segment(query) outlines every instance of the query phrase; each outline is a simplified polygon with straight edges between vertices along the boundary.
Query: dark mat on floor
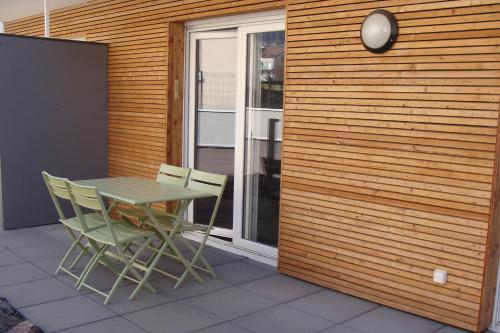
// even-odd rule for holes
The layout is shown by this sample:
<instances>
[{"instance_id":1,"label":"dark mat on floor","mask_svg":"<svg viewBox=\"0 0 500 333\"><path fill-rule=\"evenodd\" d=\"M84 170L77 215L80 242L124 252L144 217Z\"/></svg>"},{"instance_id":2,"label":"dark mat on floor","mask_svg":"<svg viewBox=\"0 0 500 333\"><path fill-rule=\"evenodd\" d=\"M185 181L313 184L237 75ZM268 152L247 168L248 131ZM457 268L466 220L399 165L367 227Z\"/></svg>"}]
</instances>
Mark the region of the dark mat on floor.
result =
<instances>
[{"instance_id":1,"label":"dark mat on floor","mask_svg":"<svg viewBox=\"0 0 500 333\"><path fill-rule=\"evenodd\" d=\"M41 329L32 323L28 320L19 312L13 307L9 303L5 298L0 297L0 333L45 333Z\"/></svg>"}]
</instances>

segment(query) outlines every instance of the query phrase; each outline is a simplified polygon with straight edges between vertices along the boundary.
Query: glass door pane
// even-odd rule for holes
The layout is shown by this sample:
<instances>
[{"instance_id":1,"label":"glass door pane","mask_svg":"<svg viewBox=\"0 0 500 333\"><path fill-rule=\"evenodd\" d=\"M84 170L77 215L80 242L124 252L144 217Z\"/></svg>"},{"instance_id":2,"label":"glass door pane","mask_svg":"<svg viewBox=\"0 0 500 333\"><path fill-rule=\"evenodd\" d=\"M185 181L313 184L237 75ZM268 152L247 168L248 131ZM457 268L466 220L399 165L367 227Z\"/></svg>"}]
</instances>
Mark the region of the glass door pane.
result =
<instances>
[{"instance_id":1,"label":"glass door pane","mask_svg":"<svg viewBox=\"0 0 500 333\"><path fill-rule=\"evenodd\" d=\"M242 238L248 240L276 247L278 238L280 187L281 169L281 152L283 107L284 53L285 31L271 31L269 32L251 33L247 34L247 58L245 120L245 131L244 150L245 154L244 173L244 205Z\"/></svg>"},{"instance_id":2,"label":"glass door pane","mask_svg":"<svg viewBox=\"0 0 500 333\"><path fill-rule=\"evenodd\" d=\"M228 175L229 177L215 224L216 227L232 230L233 224L233 198L235 143L236 82L237 44L236 38L216 38L210 37L196 40L195 117L195 137L194 168L203 171ZM197 223L208 223L216 199L197 199L194 205L194 218ZM231 233L222 233L229 237Z\"/></svg>"}]
</instances>

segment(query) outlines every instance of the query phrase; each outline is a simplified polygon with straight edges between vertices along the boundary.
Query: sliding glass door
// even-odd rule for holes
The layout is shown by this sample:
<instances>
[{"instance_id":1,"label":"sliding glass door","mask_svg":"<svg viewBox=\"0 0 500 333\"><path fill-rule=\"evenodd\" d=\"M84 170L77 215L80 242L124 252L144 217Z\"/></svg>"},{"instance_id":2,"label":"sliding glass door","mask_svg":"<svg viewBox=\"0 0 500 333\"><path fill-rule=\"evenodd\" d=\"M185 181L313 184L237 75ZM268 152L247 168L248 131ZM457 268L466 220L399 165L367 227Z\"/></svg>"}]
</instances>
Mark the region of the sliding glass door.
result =
<instances>
[{"instance_id":1,"label":"sliding glass door","mask_svg":"<svg viewBox=\"0 0 500 333\"><path fill-rule=\"evenodd\" d=\"M229 181L217 219L214 235L230 239L236 245L275 258L278 239L283 109L284 53L285 36L283 19L278 22L250 24L222 30L190 33L190 40L188 138L189 152L188 165L201 170L229 175ZM197 221L204 220L211 204L208 200L199 200L192 208L190 214Z\"/></svg>"},{"instance_id":2,"label":"sliding glass door","mask_svg":"<svg viewBox=\"0 0 500 333\"><path fill-rule=\"evenodd\" d=\"M236 140L237 160L235 181L239 189L235 194L235 225L234 240L237 244L270 256L275 256L278 238L281 168L281 150L283 115L284 50L285 42L284 23L262 24L240 28L238 32L239 65L238 69L240 85L238 99L237 118L239 133Z\"/></svg>"},{"instance_id":3,"label":"sliding glass door","mask_svg":"<svg viewBox=\"0 0 500 333\"><path fill-rule=\"evenodd\" d=\"M191 167L203 171L228 175L228 180L215 224L214 234L223 237L232 238L233 222L233 203L235 144L235 129L237 62L237 39L236 30L227 30L229 31L199 33L192 36L193 53L192 58L193 65L192 78L192 111L193 119L192 134ZM192 210L193 219L200 223L209 223L215 198L195 200Z\"/></svg>"}]
</instances>

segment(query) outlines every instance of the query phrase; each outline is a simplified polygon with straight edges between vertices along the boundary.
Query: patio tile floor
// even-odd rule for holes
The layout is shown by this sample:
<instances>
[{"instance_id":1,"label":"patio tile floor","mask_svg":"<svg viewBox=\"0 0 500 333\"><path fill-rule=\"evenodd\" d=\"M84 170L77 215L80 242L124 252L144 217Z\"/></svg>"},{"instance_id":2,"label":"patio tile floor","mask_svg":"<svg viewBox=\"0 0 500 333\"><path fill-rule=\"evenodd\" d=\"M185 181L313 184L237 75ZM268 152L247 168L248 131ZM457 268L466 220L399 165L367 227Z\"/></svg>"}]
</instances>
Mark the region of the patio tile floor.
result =
<instances>
[{"instance_id":1,"label":"patio tile floor","mask_svg":"<svg viewBox=\"0 0 500 333\"><path fill-rule=\"evenodd\" d=\"M132 287L127 281L120 287L109 305L103 306L103 297L85 289L77 293L73 288L74 280L63 274L54 277L54 272L69 243L60 224L12 231L0 231L0 297L5 297L28 318L47 332L83 333L90 332L129 333L160 332L249 333L266 332L381 333L463 333L464 331L430 320L383 306L279 274L275 268L209 246L206 250L206 257L213 265L218 277L214 279L204 275L205 283L199 284L190 278L179 289L173 289L173 281L155 273L151 282L159 290L155 295L142 290L134 301L127 301ZM110 289L113 278L106 268L98 268L92 278L103 289ZM177 263L165 261L165 265L180 271Z\"/></svg>"}]
</instances>

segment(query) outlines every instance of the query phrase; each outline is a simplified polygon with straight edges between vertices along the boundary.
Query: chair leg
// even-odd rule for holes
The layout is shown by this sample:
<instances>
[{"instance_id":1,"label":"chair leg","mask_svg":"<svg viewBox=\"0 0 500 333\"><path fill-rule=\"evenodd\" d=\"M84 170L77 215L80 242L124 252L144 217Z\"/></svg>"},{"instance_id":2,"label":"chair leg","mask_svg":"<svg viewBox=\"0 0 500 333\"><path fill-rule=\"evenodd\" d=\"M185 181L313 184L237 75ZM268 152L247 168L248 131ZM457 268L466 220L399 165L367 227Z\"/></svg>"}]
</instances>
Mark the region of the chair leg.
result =
<instances>
[{"instance_id":1,"label":"chair leg","mask_svg":"<svg viewBox=\"0 0 500 333\"><path fill-rule=\"evenodd\" d=\"M110 246L105 244L98 250L92 258L91 260L85 268L79 280L78 280L76 285L77 291L79 291L86 280L88 276L98 262L100 258L107 249Z\"/></svg>"},{"instance_id":2,"label":"chair leg","mask_svg":"<svg viewBox=\"0 0 500 333\"><path fill-rule=\"evenodd\" d=\"M83 235L81 235L77 238L76 238L61 261L56 270L55 274L58 274L71 253L78 245L83 237ZM71 267L70 268L71 270Z\"/></svg>"},{"instance_id":3,"label":"chair leg","mask_svg":"<svg viewBox=\"0 0 500 333\"><path fill-rule=\"evenodd\" d=\"M69 267L70 270L74 268L79 262L83 256L83 255L87 254L90 257L92 257L91 253L89 252L89 248L88 244L84 246L85 250L85 251L82 250L79 255L75 259Z\"/></svg>"},{"instance_id":4,"label":"chair leg","mask_svg":"<svg viewBox=\"0 0 500 333\"><path fill-rule=\"evenodd\" d=\"M128 259L127 257L121 249L118 249L120 257L121 257L125 264L125 266L118 277L108 295L105 300L104 305L108 304L112 296L125 276L125 275L129 270L139 282L140 285L144 280L139 274L133 267L133 264L138 257L149 244L151 240L147 240L137 251L132 258ZM152 286L148 284L146 287L150 286L152 288L151 292L157 292Z\"/></svg>"},{"instance_id":5,"label":"chair leg","mask_svg":"<svg viewBox=\"0 0 500 333\"><path fill-rule=\"evenodd\" d=\"M138 283L141 283L143 279L144 281L143 285L151 292L155 293L157 291L156 290L150 283L145 280L143 276L141 276L133 266L132 263L136 261L137 257L144 249L143 249L137 254L136 254L135 258L129 265L129 269L130 271L137 280L141 282Z\"/></svg>"},{"instance_id":6,"label":"chair leg","mask_svg":"<svg viewBox=\"0 0 500 333\"><path fill-rule=\"evenodd\" d=\"M158 262L162 256L163 251L168 247L168 246L167 242L163 242L162 245L156 254L153 255L153 259L147 267L148 267L148 269L145 273L143 277L138 285L132 293L129 298L129 300L131 300L135 298L137 294L145 283L151 274L154 270Z\"/></svg>"},{"instance_id":7,"label":"chair leg","mask_svg":"<svg viewBox=\"0 0 500 333\"><path fill-rule=\"evenodd\" d=\"M198 258L202 263L204 267L213 278L217 277L213 269L200 252ZM197 252L197 251L193 245L182 237L180 237L181 242L196 256ZM194 256L191 264L196 265L196 262Z\"/></svg>"},{"instance_id":8,"label":"chair leg","mask_svg":"<svg viewBox=\"0 0 500 333\"><path fill-rule=\"evenodd\" d=\"M132 255L134 255L134 253L132 249L130 247L132 244L132 242L128 242L130 243L126 244L125 248L124 248L123 252L128 252Z\"/></svg>"},{"instance_id":9,"label":"chair leg","mask_svg":"<svg viewBox=\"0 0 500 333\"><path fill-rule=\"evenodd\" d=\"M179 287L187 276L188 272L194 271L193 270L193 266L197 261L200 257L205 245L209 235L207 230L207 232L204 237L200 244L199 248L196 251L193 258L192 259L186 267L186 269L179 280L174 287L175 288Z\"/></svg>"},{"instance_id":10,"label":"chair leg","mask_svg":"<svg viewBox=\"0 0 500 333\"><path fill-rule=\"evenodd\" d=\"M199 283L203 283L204 281L198 273L194 271L193 264L194 261L198 259L198 255L196 253L195 256L191 262L188 261L182 258L180 258L181 261L184 265L186 269L185 270L181 276L178 281L174 286L174 289L179 287L184 281L188 275L188 273L191 273Z\"/></svg>"}]
</instances>

